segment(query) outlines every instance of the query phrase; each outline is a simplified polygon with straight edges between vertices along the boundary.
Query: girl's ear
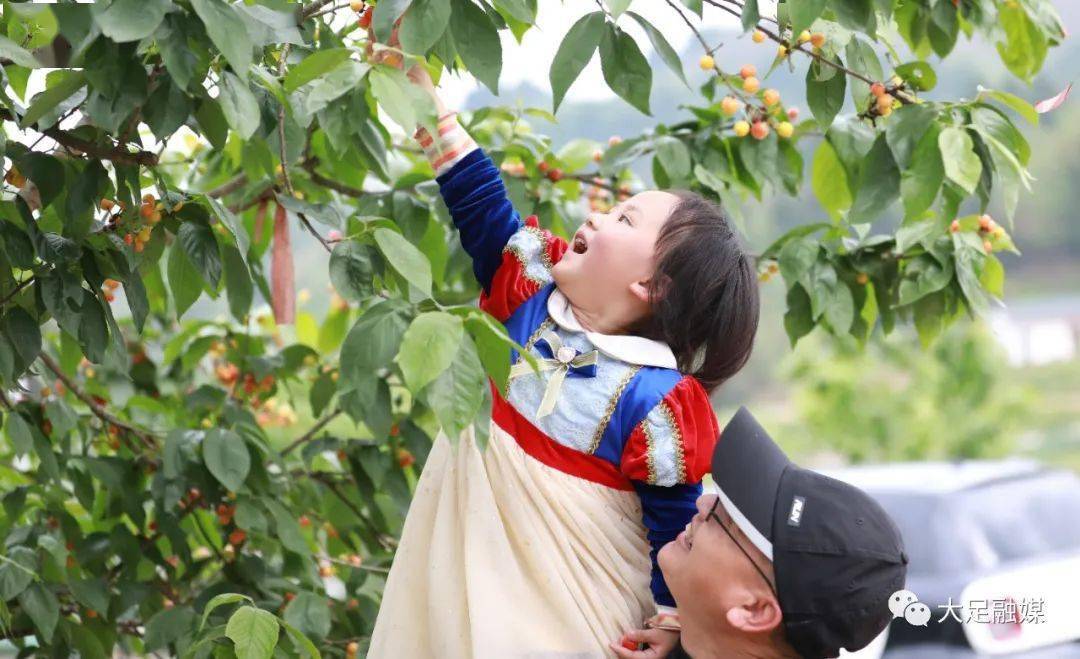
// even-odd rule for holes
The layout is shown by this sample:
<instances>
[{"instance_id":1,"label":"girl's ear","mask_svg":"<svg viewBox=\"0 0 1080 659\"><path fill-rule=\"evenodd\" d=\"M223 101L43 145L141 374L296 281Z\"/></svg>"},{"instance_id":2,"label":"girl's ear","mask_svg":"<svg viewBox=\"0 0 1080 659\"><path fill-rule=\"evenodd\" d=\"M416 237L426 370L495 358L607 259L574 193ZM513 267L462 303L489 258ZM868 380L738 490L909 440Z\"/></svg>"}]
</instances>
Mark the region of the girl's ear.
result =
<instances>
[{"instance_id":1,"label":"girl's ear","mask_svg":"<svg viewBox=\"0 0 1080 659\"><path fill-rule=\"evenodd\" d=\"M649 280L631 282L630 287L630 291L632 295L644 303L649 304Z\"/></svg>"},{"instance_id":2,"label":"girl's ear","mask_svg":"<svg viewBox=\"0 0 1080 659\"><path fill-rule=\"evenodd\" d=\"M639 280L630 284L630 293L643 302L649 304L649 291L652 279ZM657 285L656 300L662 299L670 283L670 277L662 273L656 273L652 276L657 280Z\"/></svg>"}]
</instances>

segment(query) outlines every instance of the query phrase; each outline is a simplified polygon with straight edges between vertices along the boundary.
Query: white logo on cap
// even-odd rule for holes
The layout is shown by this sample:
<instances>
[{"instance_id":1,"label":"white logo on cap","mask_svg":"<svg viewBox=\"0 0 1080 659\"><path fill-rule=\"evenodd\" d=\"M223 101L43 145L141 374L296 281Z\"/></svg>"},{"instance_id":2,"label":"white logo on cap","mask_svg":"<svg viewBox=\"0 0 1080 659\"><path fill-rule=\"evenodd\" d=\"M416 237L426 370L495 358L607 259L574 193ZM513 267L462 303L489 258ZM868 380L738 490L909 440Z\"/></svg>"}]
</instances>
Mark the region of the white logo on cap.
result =
<instances>
[{"instance_id":1,"label":"white logo on cap","mask_svg":"<svg viewBox=\"0 0 1080 659\"><path fill-rule=\"evenodd\" d=\"M789 525L798 527L801 523L801 518L805 503L805 499L799 496L795 496L792 502L792 506L789 514L788 521Z\"/></svg>"}]
</instances>

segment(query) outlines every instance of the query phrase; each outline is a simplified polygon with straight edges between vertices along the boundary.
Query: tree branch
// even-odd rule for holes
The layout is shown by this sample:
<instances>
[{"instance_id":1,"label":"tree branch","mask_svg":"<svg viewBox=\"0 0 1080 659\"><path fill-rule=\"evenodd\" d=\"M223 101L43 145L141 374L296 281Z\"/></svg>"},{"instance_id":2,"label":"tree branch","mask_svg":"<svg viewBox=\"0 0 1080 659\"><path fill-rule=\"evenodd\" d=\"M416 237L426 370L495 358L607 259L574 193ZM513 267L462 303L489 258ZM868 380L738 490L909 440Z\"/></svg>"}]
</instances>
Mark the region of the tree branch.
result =
<instances>
[{"instance_id":1,"label":"tree branch","mask_svg":"<svg viewBox=\"0 0 1080 659\"><path fill-rule=\"evenodd\" d=\"M36 123L26 128L42 133L68 149L76 150L87 156L101 160L108 160L115 163L133 164L151 167L157 165L157 155L151 152L140 150L135 152L131 152L121 145L106 147L87 141L59 128L57 124L45 129L38 129ZM16 117L8 110L0 108L0 119L18 121Z\"/></svg>"},{"instance_id":2,"label":"tree branch","mask_svg":"<svg viewBox=\"0 0 1080 659\"><path fill-rule=\"evenodd\" d=\"M226 196L242 188L248 181L246 174L243 173L230 180L206 192L206 195L213 198L218 198Z\"/></svg>"},{"instance_id":3,"label":"tree branch","mask_svg":"<svg viewBox=\"0 0 1080 659\"><path fill-rule=\"evenodd\" d=\"M11 292L0 301L0 308L5 305L18 294L21 290L30 285L35 281L35 276L31 276L17 285Z\"/></svg>"},{"instance_id":4,"label":"tree branch","mask_svg":"<svg viewBox=\"0 0 1080 659\"><path fill-rule=\"evenodd\" d=\"M806 48L804 44L796 43L790 43L782 38L775 32L759 24L754 27L773 41L784 46L790 51L798 51L816 60L865 83L871 85L877 82L862 74ZM703 0L708 4L713 6L741 19L741 12L722 4L720 0ZM914 99L907 94L898 89L889 89L890 93L902 103L907 104L913 103ZM735 5L741 9L743 5L735 0L721 0Z\"/></svg>"},{"instance_id":5,"label":"tree branch","mask_svg":"<svg viewBox=\"0 0 1080 659\"><path fill-rule=\"evenodd\" d=\"M326 5L331 4L335 0L315 0L315 1L306 6L302 9L300 17L301 22L310 18Z\"/></svg>"},{"instance_id":6,"label":"tree branch","mask_svg":"<svg viewBox=\"0 0 1080 659\"><path fill-rule=\"evenodd\" d=\"M303 435L291 443L280 452L283 457L287 455L301 445L313 439L317 433L327 425L343 411L339 407L332 412L321 419L310 429Z\"/></svg>"},{"instance_id":7,"label":"tree branch","mask_svg":"<svg viewBox=\"0 0 1080 659\"><path fill-rule=\"evenodd\" d=\"M39 357L43 364L53 372L76 397L89 407L92 413L106 423L114 425L138 437L147 448L156 448L157 442L153 435L128 423L112 414L83 391L61 368L46 352L40 352ZM128 442L126 437L121 434L121 438L133 453L140 454L139 450Z\"/></svg>"}]
</instances>

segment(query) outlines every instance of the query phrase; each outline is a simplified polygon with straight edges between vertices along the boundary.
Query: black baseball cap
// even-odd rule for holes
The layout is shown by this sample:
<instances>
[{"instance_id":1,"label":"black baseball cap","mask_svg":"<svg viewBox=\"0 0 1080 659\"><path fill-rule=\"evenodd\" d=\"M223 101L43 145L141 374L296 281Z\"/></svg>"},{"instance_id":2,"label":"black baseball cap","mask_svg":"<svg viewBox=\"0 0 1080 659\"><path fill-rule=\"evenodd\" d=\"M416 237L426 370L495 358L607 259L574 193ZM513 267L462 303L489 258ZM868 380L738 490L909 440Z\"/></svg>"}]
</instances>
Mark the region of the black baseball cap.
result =
<instances>
[{"instance_id":1,"label":"black baseball cap","mask_svg":"<svg viewBox=\"0 0 1080 659\"><path fill-rule=\"evenodd\" d=\"M892 519L873 498L854 486L801 467L792 462L744 406L725 427L713 455L712 472L724 508L752 543L772 561L786 640L801 655L810 659L838 657L842 648L853 652L868 645L892 620L887 598L904 587L908 560L900 532Z\"/></svg>"}]
</instances>

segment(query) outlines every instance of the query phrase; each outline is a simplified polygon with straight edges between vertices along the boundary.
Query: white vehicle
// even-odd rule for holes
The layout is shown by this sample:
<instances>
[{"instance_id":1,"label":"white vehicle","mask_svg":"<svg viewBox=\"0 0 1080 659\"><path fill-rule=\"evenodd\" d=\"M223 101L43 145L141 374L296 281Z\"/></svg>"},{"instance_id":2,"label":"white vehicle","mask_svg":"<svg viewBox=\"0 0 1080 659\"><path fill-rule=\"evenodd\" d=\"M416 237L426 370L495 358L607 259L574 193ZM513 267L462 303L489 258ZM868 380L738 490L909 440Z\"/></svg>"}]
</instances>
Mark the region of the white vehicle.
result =
<instances>
[{"instance_id":1,"label":"white vehicle","mask_svg":"<svg viewBox=\"0 0 1080 659\"><path fill-rule=\"evenodd\" d=\"M906 587L931 608L932 618L926 626L915 626L898 617L877 641L856 656L892 659L961 659L1002 656L1036 659L1080 658L1080 480L1074 472L1047 468L1029 460L902 463L824 470L827 475L849 482L875 497L900 526L910 560Z\"/></svg>"}]
</instances>

